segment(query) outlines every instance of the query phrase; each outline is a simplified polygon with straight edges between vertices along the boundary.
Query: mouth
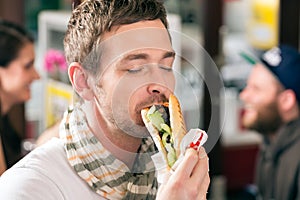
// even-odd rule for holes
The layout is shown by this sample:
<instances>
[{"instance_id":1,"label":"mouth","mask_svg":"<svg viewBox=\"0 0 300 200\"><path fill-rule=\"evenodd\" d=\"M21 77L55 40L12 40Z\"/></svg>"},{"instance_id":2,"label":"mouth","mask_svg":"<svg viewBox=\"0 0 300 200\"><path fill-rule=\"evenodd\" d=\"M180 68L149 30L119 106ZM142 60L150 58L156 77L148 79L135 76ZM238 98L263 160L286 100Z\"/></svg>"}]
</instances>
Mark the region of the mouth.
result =
<instances>
[{"instance_id":1,"label":"mouth","mask_svg":"<svg viewBox=\"0 0 300 200\"><path fill-rule=\"evenodd\" d=\"M250 105L246 105L243 107L243 111L242 116L244 119L253 118L251 117L256 116L257 112L257 111L254 106Z\"/></svg>"},{"instance_id":2,"label":"mouth","mask_svg":"<svg viewBox=\"0 0 300 200\"><path fill-rule=\"evenodd\" d=\"M139 105L137 105L137 108L139 108L139 110L146 109L144 108L149 108L154 105L164 105L168 104L169 100L165 95L161 94L154 94L145 99L144 100L142 103L141 101Z\"/></svg>"},{"instance_id":3,"label":"mouth","mask_svg":"<svg viewBox=\"0 0 300 200\"><path fill-rule=\"evenodd\" d=\"M28 92L26 93L31 93L31 88L29 87L24 87L24 91Z\"/></svg>"},{"instance_id":4,"label":"mouth","mask_svg":"<svg viewBox=\"0 0 300 200\"><path fill-rule=\"evenodd\" d=\"M169 102L153 102L153 103L142 106L140 109L137 109L140 111L144 109L150 109L153 105L157 106L161 106L168 107L169 106Z\"/></svg>"},{"instance_id":5,"label":"mouth","mask_svg":"<svg viewBox=\"0 0 300 200\"><path fill-rule=\"evenodd\" d=\"M249 104L245 104L243 107L244 110L254 110L255 108L253 105Z\"/></svg>"}]
</instances>

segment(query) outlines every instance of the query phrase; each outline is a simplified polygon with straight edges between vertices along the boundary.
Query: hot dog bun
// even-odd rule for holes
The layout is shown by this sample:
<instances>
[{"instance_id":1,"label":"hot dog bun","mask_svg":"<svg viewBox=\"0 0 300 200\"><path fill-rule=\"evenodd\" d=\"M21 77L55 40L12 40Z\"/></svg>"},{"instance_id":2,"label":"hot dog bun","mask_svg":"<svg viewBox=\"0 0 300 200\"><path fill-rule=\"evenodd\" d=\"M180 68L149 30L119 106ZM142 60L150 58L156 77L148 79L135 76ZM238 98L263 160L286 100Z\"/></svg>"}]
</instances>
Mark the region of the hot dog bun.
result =
<instances>
[{"instance_id":1,"label":"hot dog bun","mask_svg":"<svg viewBox=\"0 0 300 200\"><path fill-rule=\"evenodd\" d=\"M171 94L169 98L169 105L170 121L171 129L174 140L174 147L176 151L176 156L179 157L180 153L180 144L182 139L186 133L186 127L179 102L175 95Z\"/></svg>"}]
</instances>

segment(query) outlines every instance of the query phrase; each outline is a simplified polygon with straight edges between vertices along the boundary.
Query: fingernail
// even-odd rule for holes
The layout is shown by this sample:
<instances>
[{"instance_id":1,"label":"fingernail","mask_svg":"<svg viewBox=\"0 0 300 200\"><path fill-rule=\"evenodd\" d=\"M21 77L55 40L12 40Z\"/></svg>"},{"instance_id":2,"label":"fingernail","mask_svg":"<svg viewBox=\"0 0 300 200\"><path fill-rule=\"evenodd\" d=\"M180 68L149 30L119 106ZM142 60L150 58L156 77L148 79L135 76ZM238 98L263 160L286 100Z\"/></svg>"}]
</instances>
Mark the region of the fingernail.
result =
<instances>
[{"instance_id":1,"label":"fingernail","mask_svg":"<svg viewBox=\"0 0 300 200\"><path fill-rule=\"evenodd\" d=\"M199 159L203 159L207 157L207 155L205 150L202 146L199 150L199 154L197 155L199 155Z\"/></svg>"}]
</instances>

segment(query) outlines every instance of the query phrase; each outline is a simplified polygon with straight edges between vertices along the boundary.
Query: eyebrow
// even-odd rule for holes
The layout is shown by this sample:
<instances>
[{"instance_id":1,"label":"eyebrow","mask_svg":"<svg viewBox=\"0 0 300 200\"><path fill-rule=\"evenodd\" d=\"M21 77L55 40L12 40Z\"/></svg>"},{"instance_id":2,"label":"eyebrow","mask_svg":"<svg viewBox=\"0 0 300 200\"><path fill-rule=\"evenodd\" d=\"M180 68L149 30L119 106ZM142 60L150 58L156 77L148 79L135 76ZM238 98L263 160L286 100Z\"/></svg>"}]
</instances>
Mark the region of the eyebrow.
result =
<instances>
[{"instance_id":1,"label":"eyebrow","mask_svg":"<svg viewBox=\"0 0 300 200\"><path fill-rule=\"evenodd\" d=\"M165 53L163 57L164 58L175 57L175 52L173 51L169 51Z\"/></svg>"},{"instance_id":2,"label":"eyebrow","mask_svg":"<svg viewBox=\"0 0 300 200\"><path fill-rule=\"evenodd\" d=\"M147 59L148 57L148 55L144 53L139 53L135 54L131 54L127 56L124 56L126 57L122 60L129 60L127 61L134 60L143 59Z\"/></svg>"},{"instance_id":3,"label":"eyebrow","mask_svg":"<svg viewBox=\"0 0 300 200\"><path fill-rule=\"evenodd\" d=\"M126 61L136 60L141 59L146 59L150 56L148 54L144 53L139 53L135 54L131 54L127 56L125 56L123 60ZM163 56L162 58L165 59L163 58L175 57L175 52L171 51L167 51Z\"/></svg>"}]
</instances>

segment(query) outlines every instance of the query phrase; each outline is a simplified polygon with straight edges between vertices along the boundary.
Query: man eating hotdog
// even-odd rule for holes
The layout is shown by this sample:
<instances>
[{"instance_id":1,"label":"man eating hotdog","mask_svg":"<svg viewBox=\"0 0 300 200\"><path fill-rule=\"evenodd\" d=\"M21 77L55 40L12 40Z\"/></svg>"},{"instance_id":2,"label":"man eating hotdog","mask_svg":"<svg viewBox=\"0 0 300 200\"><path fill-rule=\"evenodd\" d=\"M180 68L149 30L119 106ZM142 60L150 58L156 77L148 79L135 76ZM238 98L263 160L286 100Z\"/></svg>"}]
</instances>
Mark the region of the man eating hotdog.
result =
<instances>
[{"instance_id":1,"label":"man eating hotdog","mask_svg":"<svg viewBox=\"0 0 300 200\"><path fill-rule=\"evenodd\" d=\"M187 140L186 144L181 149L182 142L186 136L178 144L173 136L168 139L176 125L183 125L176 123L173 127L170 117L169 133L163 136L165 143L174 142L172 147L175 152L181 148L179 156L173 157L171 150L169 155L173 172L160 183L158 182L155 164L151 156L155 156L158 152L154 140L146 127L141 113L143 109L150 108L154 105L162 105L167 102L172 99L175 85L175 79L172 66L175 56L168 31L166 12L161 1L153 0L87 0L73 10L64 41L65 52L69 67L68 71L70 80L78 98L75 102L65 113L59 130L60 138L51 140L33 151L16 165L5 173L0 179L0 199L48 199L182 199L205 199L210 180L208 172L208 158L203 147L194 148L198 140ZM163 129L168 129L164 125L158 124ZM190 132L184 133L187 137Z\"/></svg>"}]
</instances>

